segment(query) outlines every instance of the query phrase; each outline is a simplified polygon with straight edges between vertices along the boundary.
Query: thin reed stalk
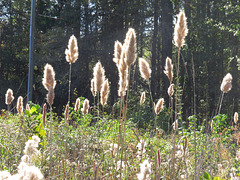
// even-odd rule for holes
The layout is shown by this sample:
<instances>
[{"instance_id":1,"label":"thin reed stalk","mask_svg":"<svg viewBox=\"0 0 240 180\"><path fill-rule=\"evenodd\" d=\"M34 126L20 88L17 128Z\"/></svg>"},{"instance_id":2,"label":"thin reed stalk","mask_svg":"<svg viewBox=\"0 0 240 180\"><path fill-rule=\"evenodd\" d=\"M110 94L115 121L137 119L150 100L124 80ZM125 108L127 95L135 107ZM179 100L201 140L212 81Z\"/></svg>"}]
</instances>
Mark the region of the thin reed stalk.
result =
<instances>
[{"instance_id":1,"label":"thin reed stalk","mask_svg":"<svg viewBox=\"0 0 240 180\"><path fill-rule=\"evenodd\" d=\"M178 109L177 110L178 106L177 108L178 100L179 97L178 96L179 91L178 93L179 83L179 72L180 56L180 47L178 47L178 51L177 66L177 79L176 86L175 101L175 118L174 123L176 123L176 121L178 118L178 113L177 115ZM173 143L172 141L173 145L173 167L172 176L174 180L175 178L175 153L176 149L175 144L175 138L177 129L175 125L176 130L175 128L173 136ZM181 125L182 127L182 124Z\"/></svg>"},{"instance_id":2,"label":"thin reed stalk","mask_svg":"<svg viewBox=\"0 0 240 180\"><path fill-rule=\"evenodd\" d=\"M194 105L194 150L195 164L194 175L196 180L197 168L197 162L196 147L197 146L196 139L196 116L195 118L196 114L196 91L195 87L196 89L195 80L195 74L194 61L192 56L192 69L193 75L192 73L193 77L193 92L194 90L193 94L194 93L193 99L194 103L193 101Z\"/></svg>"},{"instance_id":3,"label":"thin reed stalk","mask_svg":"<svg viewBox=\"0 0 240 180\"><path fill-rule=\"evenodd\" d=\"M52 118L53 119L52 115L53 117L52 112L52 106L50 106L50 138L49 142L50 150L50 173L49 171L50 175L53 174L52 171L52 165L53 167L52 161L53 163L52 156L52 120L53 122Z\"/></svg>"},{"instance_id":4,"label":"thin reed stalk","mask_svg":"<svg viewBox=\"0 0 240 180\"><path fill-rule=\"evenodd\" d=\"M149 90L150 96L152 107L152 111L155 122L155 126L154 127L156 132L157 124L157 115L155 113L155 106L152 95L151 88L151 84L149 79L148 82L147 80Z\"/></svg>"},{"instance_id":5,"label":"thin reed stalk","mask_svg":"<svg viewBox=\"0 0 240 180\"><path fill-rule=\"evenodd\" d=\"M70 65L69 70L69 83L68 96L68 104L70 104L70 98L71 84L71 75L72 67L72 63L68 64Z\"/></svg>"}]
</instances>

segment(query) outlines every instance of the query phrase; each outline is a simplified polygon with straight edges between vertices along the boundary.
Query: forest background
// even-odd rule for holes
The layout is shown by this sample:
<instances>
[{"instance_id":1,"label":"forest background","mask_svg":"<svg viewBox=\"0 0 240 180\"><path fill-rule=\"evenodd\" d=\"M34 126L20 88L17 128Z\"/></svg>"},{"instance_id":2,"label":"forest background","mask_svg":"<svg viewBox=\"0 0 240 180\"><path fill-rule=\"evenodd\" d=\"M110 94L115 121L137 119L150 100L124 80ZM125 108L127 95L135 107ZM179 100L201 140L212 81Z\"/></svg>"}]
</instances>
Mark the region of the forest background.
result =
<instances>
[{"instance_id":1,"label":"forest background","mask_svg":"<svg viewBox=\"0 0 240 180\"><path fill-rule=\"evenodd\" d=\"M180 9L185 10L189 31L186 41L186 45L181 52L180 83L182 90L182 114L184 119L194 114L198 115L200 122L213 116L218 104L220 93L220 85L223 77L229 72L233 75L232 89L224 100L221 113L227 114L232 118L234 112L239 112L239 107L240 59L240 0L133 0L129 1L125 0L36 0L36 25L35 34L33 102L41 105L45 102L46 92L42 86L43 68L46 63L52 64L56 72L57 85L55 90L54 111L60 113L67 102L68 86L68 64L65 59L65 53L70 35L74 34L78 40L79 58L72 68L72 83L71 87L75 94L71 96L71 102L75 102L77 97L83 96L93 101L90 89L90 82L92 78L92 70L96 62L100 60L106 70L106 76L111 84L109 103L109 109L118 99L117 91L118 87L118 70L113 60L114 43L117 39L122 42L129 27L135 28L137 35L138 57L143 57L150 61L152 71L151 88L153 99L161 97L167 100L167 89L169 85L167 77L163 71L165 64L166 57L171 57L176 68L177 50L172 44L174 24ZM1 0L0 6L0 109L7 109L4 101L7 88L13 89L14 97L23 96L25 103L27 94L29 39L31 0ZM133 67L135 71L134 80L131 84L130 91L140 96L142 89L147 89L147 86L137 74L139 70L137 64Z\"/></svg>"}]
</instances>

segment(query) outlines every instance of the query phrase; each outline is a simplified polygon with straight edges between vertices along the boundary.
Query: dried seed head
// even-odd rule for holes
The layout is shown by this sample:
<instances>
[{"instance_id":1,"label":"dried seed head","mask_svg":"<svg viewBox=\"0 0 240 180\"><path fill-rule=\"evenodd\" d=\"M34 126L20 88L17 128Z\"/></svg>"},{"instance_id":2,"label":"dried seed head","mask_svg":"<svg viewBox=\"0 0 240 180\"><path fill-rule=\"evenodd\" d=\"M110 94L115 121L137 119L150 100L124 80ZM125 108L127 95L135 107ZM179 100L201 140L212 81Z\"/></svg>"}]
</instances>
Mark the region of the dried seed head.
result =
<instances>
[{"instance_id":1,"label":"dried seed head","mask_svg":"<svg viewBox=\"0 0 240 180\"><path fill-rule=\"evenodd\" d=\"M94 83L95 90L96 92L100 92L104 81L105 81L105 71L100 62L100 60L97 64L96 62L96 66L95 64L93 75L94 75L94 79L95 85Z\"/></svg>"},{"instance_id":2,"label":"dried seed head","mask_svg":"<svg viewBox=\"0 0 240 180\"><path fill-rule=\"evenodd\" d=\"M149 66L149 64L145 59L141 58L139 58L139 69L142 77L147 80L151 77L151 70Z\"/></svg>"},{"instance_id":3,"label":"dried seed head","mask_svg":"<svg viewBox=\"0 0 240 180\"><path fill-rule=\"evenodd\" d=\"M48 91L47 97L47 101L50 106L52 107L54 99L55 96L53 87L50 87Z\"/></svg>"},{"instance_id":4,"label":"dried seed head","mask_svg":"<svg viewBox=\"0 0 240 180\"><path fill-rule=\"evenodd\" d=\"M20 114L21 115L23 111L23 97L21 96L19 96L17 102L17 108L18 114Z\"/></svg>"},{"instance_id":5,"label":"dried seed head","mask_svg":"<svg viewBox=\"0 0 240 180\"><path fill-rule=\"evenodd\" d=\"M222 83L220 88L222 92L226 93L230 91L232 87L232 75L229 73L223 78Z\"/></svg>"},{"instance_id":6,"label":"dried seed head","mask_svg":"<svg viewBox=\"0 0 240 180\"><path fill-rule=\"evenodd\" d=\"M168 89L168 94L171 98L173 96L174 92L174 84L171 84Z\"/></svg>"},{"instance_id":7,"label":"dried seed head","mask_svg":"<svg viewBox=\"0 0 240 180\"><path fill-rule=\"evenodd\" d=\"M8 105L10 105L14 99L13 92L11 89L8 89L5 95L5 103Z\"/></svg>"},{"instance_id":8,"label":"dried seed head","mask_svg":"<svg viewBox=\"0 0 240 180\"><path fill-rule=\"evenodd\" d=\"M145 92L142 92L140 100L140 105L141 105L145 102L145 98L146 94Z\"/></svg>"},{"instance_id":9,"label":"dried seed head","mask_svg":"<svg viewBox=\"0 0 240 180\"><path fill-rule=\"evenodd\" d=\"M158 167L160 170L161 165L161 161L160 150L158 148L157 153L157 161Z\"/></svg>"},{"instance_id":10,"label":"dried seed head","mask_svg":"<svg viewBox=\"0 0 240 180\"><path fill-rule=\"evenodd\" d=\"M64 115L65 122L67 122L69 118L69 104L67 104L65 108Z\"/></svg>"},{"instance_id":11,"label":"dried seed head","mask_svg":"<svg viewBox=\"0 0 240 180\"><path fill-rule=\"evenodd\" d=\"M89 100L87 99L85 99L83 103L83 108L81 108L81 110L84 116L85 115L88 113L89 107Z\"/></svg>"},{"instance_id":12,"label":"dried seed head","mask_svg":"<svg viewBox=\"0 0 240 180\"><path fill-rule=\"evenodd\" d=\"M101 89L101 103L103 106L107 104L107 100L109 95L109 85L108 80L109 79L105 80Z\"/></svg>"},{"instance_id":13,"label":"dried seed head","mask_svg":"<svg viewBox=\"0 0 240 180\"><path fill-rule=\"evenodd\" d=\"M45 126L46 115L47 109L47 104L45 103L43 107L43 113L42 115L43 123L44 128Z\"/></svg>"},{"instance_id":14,"label":"dried seed head","mask_svg":"<svg viewBox=\"0 0 240 180\"><path fill-rule=\"evenodd\" d=\"M178 128L178 118L172 125L174 130L176 131Z\"/></svg>"},{"instance_id":15,"label":"dried seed head","mask_svg":"<svg viewBox=\"0 0 240 180\"><path fill-rule=\"evenodd\" d=\"M91 81L91 92L94 97L96 96L95 84L94 77Z\"/></svg>"},{"instance_id":16,"label":"dried seed head","mask_svg":"<svg viewBox=\"0 0 240 180\"><path fill-rule=\"evenodd\" d=\"M50 87L54 87L52 88L54 89L56 85L55 77L55 73L53 68L50 64L46 64L44 68L44 75L42 81L42 83L45 88L45 89L49 91Z\"/></svg>"},{"instance_id":17,"label":"dried seed head","mask_svg":"<svg viewBox=\"0 0 240 180\"><path fill-rule=\"evenodd\" d=\"M238 121L238 112L235 112L234 115L234 121L236 125Z\"/></svg>"},{"instance_id":18,"label":"dried seed head","mask_svg":"<svg viewBox=\"0 0 240 180\"><path fill-rule=\"evenodd\" d=\"M74 112L75 110L77 112L79 110L80 106L80 100L81 99L77 98L75 104Z\"/></svg>"},{"instance_id":19,"label":"dried seed head","mask_svg":"<svg viewBox=\"0 0 240 180\"><path fill-rule=\"evenodd\" d=\"M65 50L65 53L66 61L70 63L69 64L75 63L77 61L78 57L78 49L77 40L75 36L73 35L72 35L69 40L68 45L68 49Z\"/></svg>"},{"instance_id":20,"label":"dried seed head","mask_svg":"<svg viewBox=\"0 0 240 180\"><path fill-rule=\"evenodd\" d=\"M133 28L129 28L127 33L126 36L124 44L125 44L126 50L126 62L129 67L130 65L135 63L137 55L136 54L137 47L136 44L136 34L134 29Z\"/></svg>"},{"instance_id":21,"label":"dried seed head","mask_svg":"<svg viewBox=\"0 0 240 180\"><path fill-rule=\"evenodd\" d=\"M164 100L163 98L160 98L157 103L155 107L155 112L157 115L161 112L163 108Z\"/></svg>"},{"instance_id":22,"label":"dried seed head","mask_svg":"<svg viewBox=\"0 0 240 180\"><path fill-rule=\"evenodd\" d=\"M124 96L126 95L126 91L128 86L128 68L127 64L125 60L125 57L126 53L124 47L123 48L122 52L121 57L118 68L119 74L119 84L118 95L120 96Z\"/></svg>"},{"instance_id":23,"label":"dried seed head","mask_svg":"<svg viewBox=\"0 0 240 180\"><path fill-rule=\"evenodd\" d=\"M173 79L173 69L172 60L168 57L167 56L166 60L164 73L166 74L170 82L171 83Z\"/></svg>"},{"instance_id":24,"label":"dried seed head","mask_svg":"<svg viewBox=\"0 0 240 180\"><path fill-rule=\"evenodd\" d=\"M30 108L29 104L26 104L26 109L29 113L30 112Z\"/></svg>"},{"instance_id":25,"label":"dried seed head","mask_svg":"<svg viewBox=\"0 0 240 180\"><path fill-rule=\"evenodd\" d=\"M113 61L116 63L117 67L121 58L122 46L122 45L119 41L115 41L114 50L114 56Z\"/></svg>"},{"instance_id":26,"label":"dried seed head","mask_svg":"<svg viewBox=\"0 0 240 180\"><path fill-rule=\"evenodd\" d=\"M187 21L186 22L187 19L184 12L181 10L179 14L176 16L178 17L177 22L175 26L174 33L174 39L175 45L179 48L180 48L184 45L185 41L185 38L187 35L188 34Z\"/></svg>"}]
</instances>

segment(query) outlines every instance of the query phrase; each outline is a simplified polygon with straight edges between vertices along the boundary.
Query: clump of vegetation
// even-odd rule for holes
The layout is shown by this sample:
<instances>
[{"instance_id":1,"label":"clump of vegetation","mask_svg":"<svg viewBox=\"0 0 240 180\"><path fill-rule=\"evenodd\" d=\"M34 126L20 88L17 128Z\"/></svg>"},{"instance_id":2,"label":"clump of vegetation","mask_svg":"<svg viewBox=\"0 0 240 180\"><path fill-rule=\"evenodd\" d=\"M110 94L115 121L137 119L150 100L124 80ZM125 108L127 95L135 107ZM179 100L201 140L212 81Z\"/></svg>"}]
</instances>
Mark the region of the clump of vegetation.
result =
<instances>
[{"instance_id":1,"label":"clump of vegetation","mask_svg":"<svg viewBox=\"0 0 240 180\"><path fill-rule=\"evenodd\" d=\"M93 72L93 78L91 82L91 91L94 98L94 103L83 97L77 98L75 104L70 104L71 64L76 62L78 55L77 41L74 36L70 37L68 48L65 52L67 60L70 64L68 101L63 116L57 116L53 110L54 106L55 74L52 66L47 64L44 69L44 75L42 83L48 92L46 100L49 106L45 103L42 109L38 104L31 103L24 109L22 96L18 97L17 106L18 116L11 112L9 108L6 114L2 114L0 120L1 129L0 136L0 149L1 153L0 166L0 179L22 179L61 179L137 179L141 180L160 179L236 179L240 177L238 169L240 157L238 147L240 136L238 124L238 112L234 114L235 127L227 123L227 116L220 113L224 93L230 91L232 87L232 78L230 73L226 75L220 88L222 92L217 113L210 122L206 121L198 127L196 123L197 119L196 113L188 118L188 126L184 125L181 115L181 93L179 69L180 63L180 51L183 46L188 32L185 14L182 10L179 15L175 30L174 42L178 50L177 59L176 78L174 78L172 59L167 58L164 72L169 80L169 108L164 107L165 98L153 99L150 86L151 76L151 69L148 61L139 56L139 70L143 78L149 86L149 90L142 92L141 96L133 97L133 93L141 93L131 91L131 66L135 64L137 59L137 49L135 29L130 28L127 33L123 44L116 40L115 44L114 61L118 69L119 77L118 89L119 101L114 104L111 111L107 103L109 94L110 83L105 76L105 70L100 61L96 63ZM6 104L9 106L14 98L12 90L8 90L6 94ZM98 97L95 103L95 96Z\"/></svg>"}]
</instances>

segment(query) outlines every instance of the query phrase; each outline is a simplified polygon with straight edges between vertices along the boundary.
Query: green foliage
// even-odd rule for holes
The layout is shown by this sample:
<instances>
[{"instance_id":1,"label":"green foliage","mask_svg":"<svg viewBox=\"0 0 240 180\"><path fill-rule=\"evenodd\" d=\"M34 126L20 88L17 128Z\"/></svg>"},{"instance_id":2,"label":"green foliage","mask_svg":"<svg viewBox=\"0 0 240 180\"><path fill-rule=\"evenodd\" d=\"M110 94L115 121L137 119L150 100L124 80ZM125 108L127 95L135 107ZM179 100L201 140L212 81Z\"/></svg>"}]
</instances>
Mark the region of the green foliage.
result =
<instances>
[{"instance_id":1,"label":"green foliage","mask_svg":"<svg viewBox=\"0 0 240 180\"><path fill-rule=\"evenodd\" d=\"M224 114L220 114L216 116L213 118L212 130L213 128L212 132L215 133L220 133L226 128L228 123L227 124L227 120L228 116Z\"/></svg>"},{"instance_id":2,"label":"green foliage","mask_svg":"<svg viewBox=\"0 0 240 180\"><path fill-rule=\"evenodd\" d=\"M209 180L225 180L227 179L222 179L219 177L214 177L210 178L212 177L206 172L204 172L204 176L199 178L201 179L200 180L208 179Z\"/></svg>"}]
</instances>

